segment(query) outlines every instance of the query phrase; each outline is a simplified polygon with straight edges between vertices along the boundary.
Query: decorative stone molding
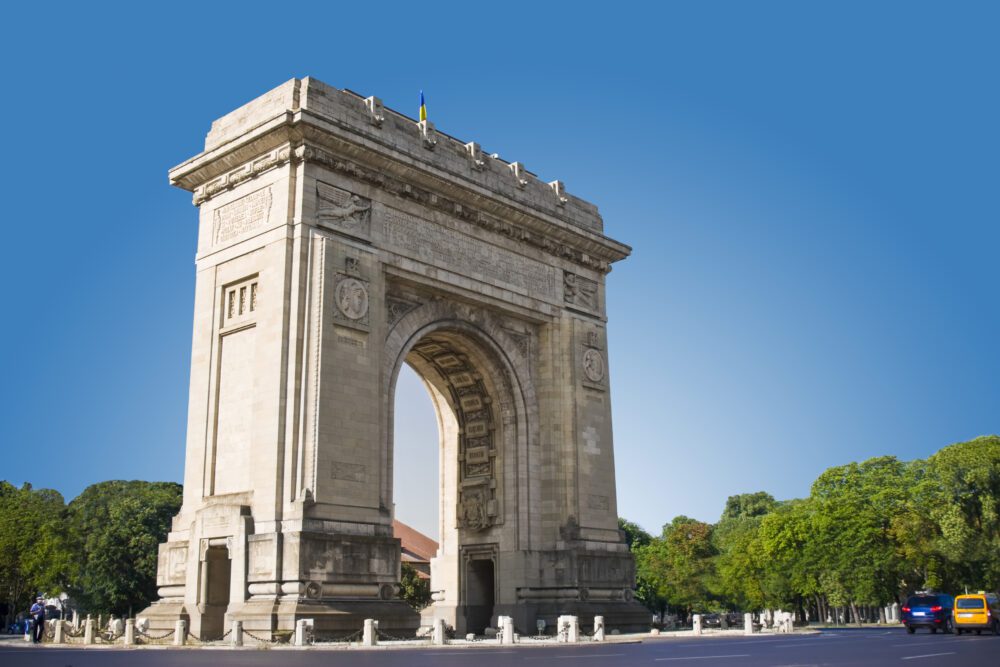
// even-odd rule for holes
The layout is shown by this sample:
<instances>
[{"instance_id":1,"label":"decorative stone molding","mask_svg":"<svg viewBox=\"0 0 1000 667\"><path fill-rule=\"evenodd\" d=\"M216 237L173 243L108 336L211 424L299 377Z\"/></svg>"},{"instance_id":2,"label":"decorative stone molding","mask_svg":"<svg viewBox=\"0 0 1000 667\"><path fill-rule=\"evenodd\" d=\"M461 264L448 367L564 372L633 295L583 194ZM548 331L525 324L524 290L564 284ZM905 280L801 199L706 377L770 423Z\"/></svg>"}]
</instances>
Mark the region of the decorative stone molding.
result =
<instances>
[{"instance_id":1,"label":"decorative stone molding","mask_svg":"<svg viewBox=\"0 0 1000 667\"><path fill-rule=\"evenodd\" d=\"M389 176L383 172L367 168L311 145L300 145L294 148L287 146L273 150L237 169L214 179L205 185L195 189L193 199L194 205L200 205L219 193L229 189L249 178L292 161L297 162L302 161L315 163L398 196L412 200L493 232L542 250L547 253L602 273L608 273L611 267L609 262L572 247L567 244L489 215L469 206L435 194Z\"/></svg>"},{"instance_id":2,"label":"decorative stone molding","mask_svg":"<svg viewBox=\"0 0 1000 667\"><path fill-rule=\"evenodd\" d=\"M556 204L561 207L568 203L568 199L565 195L565 188L563 182L559 180L550 181L549 185L556 196Z\"/></svg>"},{"instance_id":3,"label":"decorative stone molding","mask_svg":"<svg viewBox=\"0 0 1000 667\"><path fill-rule=\"evenodd\" d=\"M369 114L369 120L372 125L377 127L381 127L385 119L384 112L384 107L381 99L375 96L371 96L365 99L365 103Z\"/></svg>"},{"instance_id":4,"label":"decorative stone molding","mask_svg":"<svg viewBox=\"0 0 1000 667\"><path fill-rule=\"evenodd\" d=\"M424 120L417 123L423 147L429 150L433 150L438 142L434 125L431 121Z\"/></svg>"},{"instance_id":5,"label":"decorative stone molding","mask_svg":"<svg viewBox=\"0 0 1000 667\"><path fill-rule=\"evenodd\" d=\"M465 146L469 156L470 164L471 168L477 171L482 171L485 167L482 150L479 144L475 142L468 142Z\"/></svg>"},{"instance_id":6,"label":"decorative stone molding","mask_svg":"<svg viewBox=\"0 0 1000 667\"><path fill-rule=\"evenodd\" d=\"M516 184L519 188L523 188L528 185L527 171L522 163L518 162L513 162L508 165L511 172L515 179Z\"/></svg>"}]
</instances>

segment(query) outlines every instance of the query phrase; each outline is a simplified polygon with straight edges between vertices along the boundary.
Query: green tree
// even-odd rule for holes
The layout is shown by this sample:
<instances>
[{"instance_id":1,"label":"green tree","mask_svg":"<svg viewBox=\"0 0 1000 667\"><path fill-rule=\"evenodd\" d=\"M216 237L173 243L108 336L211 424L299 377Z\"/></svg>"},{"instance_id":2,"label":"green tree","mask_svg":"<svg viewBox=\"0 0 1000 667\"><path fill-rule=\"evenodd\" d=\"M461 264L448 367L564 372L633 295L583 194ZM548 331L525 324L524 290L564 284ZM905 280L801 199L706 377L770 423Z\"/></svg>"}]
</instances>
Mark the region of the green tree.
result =
<instances>
[{"instance_id":1,"label":"green tree","mask_svg":"<svg viewBox=\"0 0 1000 667\"><path fill-rule=\"evenodd\" d=\"M58 492L48 489L33 489L29 483L18 488L5 481L0 481L0 599L7 608L6 623L10 623L19 612L26 611L34 595L41 593L55 595L63 591L72 575L74 563L64 527L65 509L63 498Z\"/></svg>"},{"instance_id":2,"label":"green tree","mask_svg":"<svg viewBox=\"0 0 1000 667\"><path fill-rule=\"evenodd\" d=\"M906 465L892 457L877 457L866 461L828 469L814 482L810 498L813 504L810 541L814 544L810 550L819 560L824 576L820 584L829 598L835 595L845 597L856 621L860 620L857 604L880 605L896 598L902 573L892 526L892 519L906 509L907 487Z\"/></svg>"},{"instance_id":3,"label":"green tree","mask_svg":"<svg viewBox=\"0 0 1000 667\"><path fill-rule=\"evenodd\" d=\"M72 586L72 595L90 612L126 614L144 607L156 599L156 579L158 544L165 541L173 517L181 506L182 486L171 482L109 481L92 485L70 503L68 509L69 528L79 554L80 570Z\"/></svg>"},{"instance_id":4,"label":"green tree","mask_svg":"<svg viewBox=\"0 0 1000 667\"><path fill-rule=\"evenodd\" d=\"M651 543L652 535L635 523L620 517L618 519L618 527L624 533L627 545L631 551Z\"/></svg>"},{"instance_id":5,"label":"green tree","mask_svg":"<svg viewBox=\"0 0 1000 667\"><path fill-rule=\"evenodd\" d=\"M636 551L637 567L641 577L650 583L654 595L662 599L669 605L686 613L716 605L710 590L710 585L714 572L715 549L712 543L712 526L685 516L679 516L665 526L662 535Z\"/></svg>"},{"instance_id":6,"label":"green tree","mask_svg":"<svg viewBox=\"0 0 1000 667\"><path fill-rule=\"evenodd\" d=\"M931 555L947 563L941 570L941 578L955 588L986 589L995 590L1000 584L1000 436L984 436L970 441L951 445L940 450L928 459L925 487L931 490L926 493L930 501L930 516L936 527L936 548Z\"/></svg>"},{"instance_id":7,"label":"green tree","mask_svg":"<svg viewBox=\"0 0 1000 667\"><path fill-rule=\"evenodd\" d=\"M401 569L400 598L407 602L413 608L418 611L430 604L431 600L430 582L429 579L421 578L415 568L408 563L403 563Z\"/></svg>"}]
</instances>

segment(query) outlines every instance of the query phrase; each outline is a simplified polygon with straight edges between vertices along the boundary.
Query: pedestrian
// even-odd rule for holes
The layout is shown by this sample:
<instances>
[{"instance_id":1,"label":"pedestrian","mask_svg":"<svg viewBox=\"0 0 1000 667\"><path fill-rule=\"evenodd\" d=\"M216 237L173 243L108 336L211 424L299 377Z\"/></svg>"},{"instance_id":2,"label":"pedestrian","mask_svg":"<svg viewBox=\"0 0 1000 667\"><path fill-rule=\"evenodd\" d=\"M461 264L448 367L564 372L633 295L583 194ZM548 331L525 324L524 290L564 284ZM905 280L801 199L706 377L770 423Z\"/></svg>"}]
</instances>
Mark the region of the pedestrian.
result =
<instances>
[{"instance_id":1,"label":"pedestrian","mask_svg":"<svg viewBox=\"0 0 1000 667\"><path fill-rule=\"evenodd\" d=\"M40 643L44 632L45 610L44 597L38 596L35 602L30 609L30 614L34 622L32 639L33 643Z\"/></svg>"}]
</instances>

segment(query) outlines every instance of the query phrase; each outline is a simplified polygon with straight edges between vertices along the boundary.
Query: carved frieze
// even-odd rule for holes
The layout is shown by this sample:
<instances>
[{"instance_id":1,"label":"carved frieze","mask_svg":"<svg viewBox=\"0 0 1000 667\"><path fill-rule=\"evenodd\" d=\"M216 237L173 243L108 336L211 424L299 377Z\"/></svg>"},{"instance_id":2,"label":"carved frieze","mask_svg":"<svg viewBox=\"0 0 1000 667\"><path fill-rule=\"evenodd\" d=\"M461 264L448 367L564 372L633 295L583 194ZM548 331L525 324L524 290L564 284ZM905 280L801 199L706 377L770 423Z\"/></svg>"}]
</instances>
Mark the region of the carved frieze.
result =
<instances>
[{"instance_id":1,"label":"carved frieze","mask_svg":"<svg viewBox=\"0 0 1000 667\"><path fill-rule=\"evenodd\" d=\"M260 156L238 168L214 179L194 190L193 204L200 205L219 193L232 188L248 179L290 162L312 162L372 185L395 195L406 197L488 230L540 249L547 253L604 273L610 272L610 263L566 244L511 223L488 215L474 208L416 187L387 175L383 171L367 168L316 147L301 145L293 147L287 145ZM473 160L482 160L480 151L478 159L473 152Z\"/></svg>"}]
</instances>

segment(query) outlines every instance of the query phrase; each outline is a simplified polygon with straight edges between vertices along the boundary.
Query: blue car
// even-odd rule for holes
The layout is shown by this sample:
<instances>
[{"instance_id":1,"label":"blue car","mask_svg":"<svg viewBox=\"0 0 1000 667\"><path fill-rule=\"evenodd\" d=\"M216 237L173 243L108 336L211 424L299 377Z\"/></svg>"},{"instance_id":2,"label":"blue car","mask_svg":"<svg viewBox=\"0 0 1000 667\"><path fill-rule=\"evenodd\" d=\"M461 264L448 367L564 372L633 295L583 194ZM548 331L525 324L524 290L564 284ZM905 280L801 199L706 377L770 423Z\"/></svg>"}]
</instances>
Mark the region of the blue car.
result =
<instances>
[{"instance_id":1,"label":"blue car","mask_svg":"<svg viewBox=\"0 0 1000 667\"><path fill-rule=\"evenodd\" d=\"M901 609L901 620L910 635L915 633L916 629L921 627L929 629L931 633L936 633L939 629L946 633L951 633L953 629L953 622L952 615L954 603L953 597L945 594L927 593L919 593L910 597Z\"/></svg>"}]
</instances>

